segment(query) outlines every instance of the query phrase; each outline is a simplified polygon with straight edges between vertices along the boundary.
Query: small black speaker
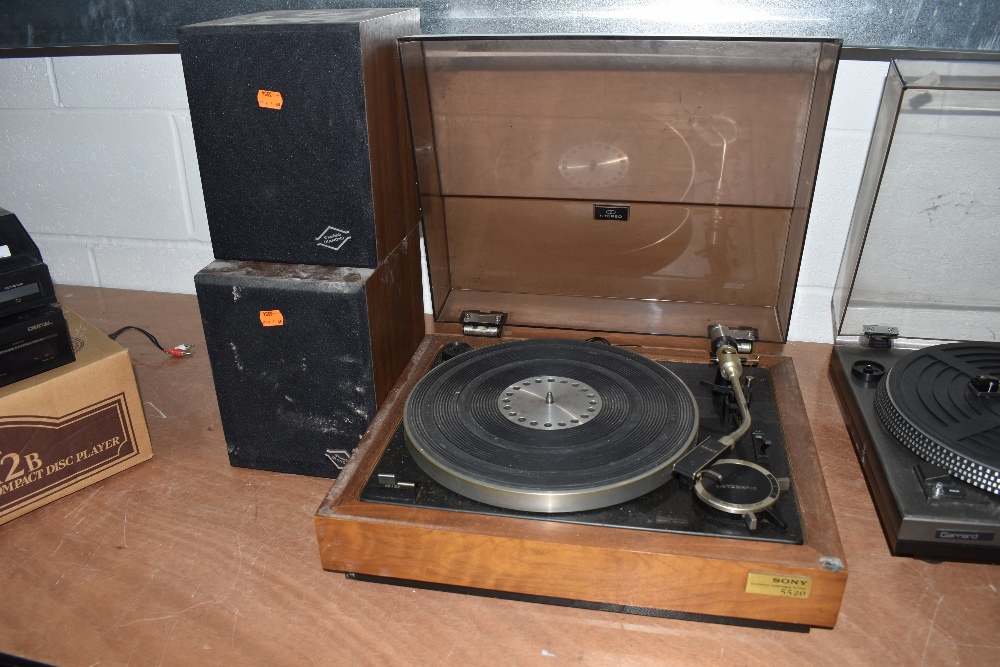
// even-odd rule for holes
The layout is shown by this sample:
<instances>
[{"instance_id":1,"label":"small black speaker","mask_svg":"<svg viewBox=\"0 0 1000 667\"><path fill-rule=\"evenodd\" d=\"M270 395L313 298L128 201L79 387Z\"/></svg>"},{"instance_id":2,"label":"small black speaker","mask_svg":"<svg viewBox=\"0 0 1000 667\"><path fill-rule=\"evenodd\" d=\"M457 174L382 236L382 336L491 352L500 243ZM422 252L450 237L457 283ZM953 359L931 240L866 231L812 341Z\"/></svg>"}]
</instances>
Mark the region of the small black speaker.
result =
<instances>
[{"instance_id":1,"label":"small black speaker","mask_svg":"<svg viewBox=\"0 0 1000 667\"><path fill-rule=\"evenodd\" d=\"M375 268L419 222L419 206L396 38L419 33L418 9L351 9L266 12L180 27L180 49L212 243L215 258Z\"/></svg>"},{"instance_id":2,"label":"small black speaker","mask_svg":"<svg viewBox=\"0 0 1000 667\"><path fill-rule=\"evenodd\" d=\"M375 269L216 260L194 277L230 462L235 466L335 478L424 336L418 234L415 230Z\"/></svg>"}]
</instances>

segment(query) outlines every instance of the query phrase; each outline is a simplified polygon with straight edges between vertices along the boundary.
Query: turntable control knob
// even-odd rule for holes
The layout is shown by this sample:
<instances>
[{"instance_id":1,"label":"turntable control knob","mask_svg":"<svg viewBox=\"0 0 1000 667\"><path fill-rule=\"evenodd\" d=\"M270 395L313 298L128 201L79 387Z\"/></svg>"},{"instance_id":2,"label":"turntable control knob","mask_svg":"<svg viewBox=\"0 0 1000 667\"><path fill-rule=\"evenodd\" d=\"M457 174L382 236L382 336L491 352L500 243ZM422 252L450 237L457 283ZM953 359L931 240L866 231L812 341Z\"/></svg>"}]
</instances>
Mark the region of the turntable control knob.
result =
<instances>
[{"instance_id":1,"label":"turntable control knob","mask_svg":"<svg viewBox=\"0 0 1000 667\"><path fill-rule=\"evenodd\" d=\"M866 383L878 382L886 372L884 366L876 362L867 360L859 360L852 365L851 371L852 375Z\"/></svg>"}]
</instances>

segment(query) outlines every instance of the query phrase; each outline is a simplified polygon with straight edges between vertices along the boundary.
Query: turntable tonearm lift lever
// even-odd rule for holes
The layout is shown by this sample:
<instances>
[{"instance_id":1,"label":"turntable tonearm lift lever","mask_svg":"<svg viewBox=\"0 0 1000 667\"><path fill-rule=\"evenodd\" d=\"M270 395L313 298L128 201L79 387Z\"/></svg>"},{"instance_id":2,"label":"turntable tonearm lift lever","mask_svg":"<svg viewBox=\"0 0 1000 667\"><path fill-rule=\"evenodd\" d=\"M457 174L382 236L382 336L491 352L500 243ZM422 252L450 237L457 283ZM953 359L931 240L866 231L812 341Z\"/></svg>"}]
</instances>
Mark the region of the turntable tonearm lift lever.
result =
<instances>
[{"instance_id":1,"label":"turntable tonearm lift lever","mask_svg":"<svg viewBox=\"0 0 1000 667\"><path fill-rule=\"evenodd\" d=\"M738 351L739 343L731 334L729 328L721 324L714 324L709 327L709 336L712 342L712 349L722 377L730 382L740 414L739 424L736 430L715 440L709 439L697 445L674 465L674 473L694 481L704 468L735 446L750 428L751 419L741 384L742 366Z\"/></svg>"}]
</instances>

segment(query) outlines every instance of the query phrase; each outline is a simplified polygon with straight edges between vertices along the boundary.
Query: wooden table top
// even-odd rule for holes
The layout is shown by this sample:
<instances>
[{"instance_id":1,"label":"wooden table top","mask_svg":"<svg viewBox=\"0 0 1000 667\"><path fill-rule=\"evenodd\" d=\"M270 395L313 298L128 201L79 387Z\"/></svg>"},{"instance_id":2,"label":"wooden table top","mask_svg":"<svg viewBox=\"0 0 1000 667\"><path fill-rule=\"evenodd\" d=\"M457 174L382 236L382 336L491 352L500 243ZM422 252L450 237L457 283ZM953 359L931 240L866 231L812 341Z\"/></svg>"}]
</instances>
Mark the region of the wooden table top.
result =
<instances>
[{"instance_id":1,"label":"wooden table top","mask_svg":"<svg viewBox=\"0 0 1000 667\"><path fill-rule=\"evenodd\" d=\"M140 335L118 339L131 350L155 458L0 527L0 651L55 665L396 665L652 665L704 663L742 665L806 664L815 665L996 665L1000 653L1000 567L959 563L931 563L890 555L827 374L830 345L789 343L829 491L850 573L838 623L833 630L814 629L804 634L608 613L359 582L321 569L312 516L332 484L329 480L230 467L194 296L61 286L59 300L105 332L130 324L150 329L164 344L195 343L195 354L186 360L165 356Z\"/></svg>"}]
</instances>

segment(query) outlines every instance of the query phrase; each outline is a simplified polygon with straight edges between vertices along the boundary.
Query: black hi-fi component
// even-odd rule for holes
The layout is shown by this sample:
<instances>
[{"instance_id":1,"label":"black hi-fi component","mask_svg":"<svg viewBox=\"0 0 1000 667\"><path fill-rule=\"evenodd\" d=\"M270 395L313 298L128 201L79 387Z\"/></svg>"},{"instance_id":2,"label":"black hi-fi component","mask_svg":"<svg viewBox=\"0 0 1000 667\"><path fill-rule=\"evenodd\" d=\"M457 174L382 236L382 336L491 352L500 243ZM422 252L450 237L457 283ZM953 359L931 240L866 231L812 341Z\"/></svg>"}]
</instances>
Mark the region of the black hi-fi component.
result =
<instances>
[{"instance_id":1,"label":"black hi-fi component","mask_svg":"<svg viewBox=\"0 0 1000 667\"><path fill-rule=\"evenodd\" d=\"M352 9L346 10L278 11L230 18L181 27L179 41L208 220L215 258L226 259L375 268L419 222L419 204L395 38L420 33L418 9Z\"/></svg>"},{"instance_id":2,"label":"black hi-fi component","mask_svg":"<svg viewBox=\"0 0 1000 667\"><path fill-rule=\"evenodd\" d=\"M74 361L75 357L64 316L55 299L54 291L48 268L43 262L39 250L16 216L8 211L0 208L0 387Z\"/></svg>"},{"instance_id":3,"label":"black hi-fi component","mask_svg":"<svg viewBox=\"0 0 1000 667\"><path fill-rule=\"evenodd\" d=\"M0 319L0 387L75 361L75 356L64 315L58 304L50 303Z\"/></svg>"},{"instance_id":4,"label":"black hi-fi component","mask_svg":"<svg viewBox=\"0 0 1000 667\"><path fill-rule=\"evenodd\" d=\"M22 312L55 300L54 291L48 268L43 262L39 250L18 219L13 213L0 208L0 317Z\"/></svg>"}]
</instances>

